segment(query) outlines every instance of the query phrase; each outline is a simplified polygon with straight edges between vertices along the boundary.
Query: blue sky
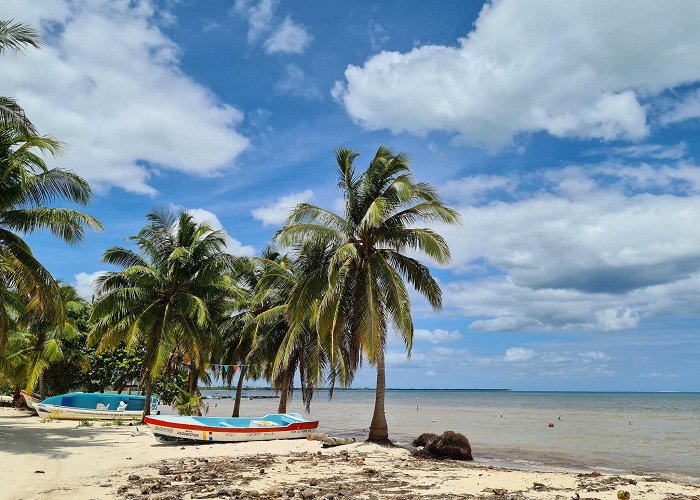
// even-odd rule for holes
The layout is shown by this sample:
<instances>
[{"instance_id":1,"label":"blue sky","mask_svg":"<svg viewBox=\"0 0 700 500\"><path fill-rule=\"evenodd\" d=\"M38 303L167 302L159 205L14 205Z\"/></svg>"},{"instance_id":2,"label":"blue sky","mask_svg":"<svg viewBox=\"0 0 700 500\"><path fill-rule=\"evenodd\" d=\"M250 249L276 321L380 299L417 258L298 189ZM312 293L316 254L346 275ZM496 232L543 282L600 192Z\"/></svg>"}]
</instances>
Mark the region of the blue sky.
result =
<instances>
[{"instance_id":1,"label":"blue sky","mask_svg":"<svg viewBox=\"0 0 700 500\"><path fill-rule=\"evenodd\" d=\"M296 2L245 0L209 1L3 0L0 15L40 26L47 44L43 50L0 60L0 95L15 95L41 130L66 142L66 153L52 164L74 170L92 182L96 195L88 210L105 224L105 233L92 233L75 249L40 233L30 238L36 253L57 277L75 284L89 297L92 277L107 268L99 261L103 250L139 230L149 209L158 206L181 207L228 230L230 252L252 254L264 248L292 205L305 200L331 208L338 207L333 151L341 145L361 152L360 165L383 143L410 155L417 179L432 182L464 218L461 228L439 228L452 247L453 263L433 270L444 288L444 310L434 314L419 297L414 297L416 336L411 360L395 338L388 345L389 387L506 387L525 390L700 390L698 317L700 313L700 170L696 164L700 153L700 3L675 1L671 7L654 2L522 2L504 0L485 5L464 1ZM355 385L373 386L373 371L362 369Z\"/></svg>"}]
</instances>

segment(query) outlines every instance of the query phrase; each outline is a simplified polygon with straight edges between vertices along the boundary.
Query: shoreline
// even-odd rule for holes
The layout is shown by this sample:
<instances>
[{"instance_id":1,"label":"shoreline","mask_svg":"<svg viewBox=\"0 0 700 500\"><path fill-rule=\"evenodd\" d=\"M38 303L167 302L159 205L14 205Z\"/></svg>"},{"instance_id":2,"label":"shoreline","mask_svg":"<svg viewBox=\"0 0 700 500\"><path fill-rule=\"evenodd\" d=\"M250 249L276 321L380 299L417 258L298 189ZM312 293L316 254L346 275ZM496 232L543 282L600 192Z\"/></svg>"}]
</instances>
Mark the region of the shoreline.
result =
<instances>
[{"instance_id":1,"label":"shoreline","mask_svg":"<svg viewBox=\"0 0 700 500\"><path fill-rule=\"evenodd\" d=\"M252 491L262 498L290 498L288 494L301 498L499 498L491 490L508 490L509 498L538 499L553 498L555 492L569 499L578 492L581 498L610 497L618 489L629 491L633 499L700 498L700 485L666 479L663 474L641 473L610 473L599 467L600 476L573 470L532 470L522 469L506 462L504 467L482 462L443 461L413 457L406 448L380 446L362 442L326 449L317 441L297 440L191 445L165 445L156 443L147 426L104 426L96 422L93 427L79 427L75 421L43 422L25 412L1 408L0 413L0 481L9 499L45 497L50 491L52 498L188 498L206 498L250 496Z\"/></svg>"}]
</instances>

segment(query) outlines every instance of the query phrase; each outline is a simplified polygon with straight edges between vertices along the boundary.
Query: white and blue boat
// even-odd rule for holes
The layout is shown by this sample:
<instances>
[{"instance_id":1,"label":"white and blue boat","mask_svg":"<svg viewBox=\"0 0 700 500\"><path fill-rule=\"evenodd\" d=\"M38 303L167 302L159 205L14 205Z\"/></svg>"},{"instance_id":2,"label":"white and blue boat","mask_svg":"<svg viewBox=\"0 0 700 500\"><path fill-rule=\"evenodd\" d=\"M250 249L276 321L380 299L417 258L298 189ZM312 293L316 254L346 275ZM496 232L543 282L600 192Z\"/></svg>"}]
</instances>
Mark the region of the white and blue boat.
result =
<instances>
[{"instance_id":1,"label":"white and blue boat","mask_svg":"<svg viewBox=\"0 0 700 500\"><path fill-rule=\"evenodd\" d=\"M128 419L141 419L145 403L145 396L139 395L104 393L85 393L77 392L53 396L34 404L35 409L40 417L64 420L78 420L95 419L99 420ZM151 409L157 408L157 398L152 398Z\"/></svg>"},{"instance_id":2,"label":"white and blue boat","mask_svg":"<svg viewBox=\"0 0 700 500\"><path fill-rule=\"evenodd\" d=\"M287 413L285 414L269 414L262 417L246 418L204 417L167 415L147 416L144 421L150 426L155 438L160 442L183 441L204 443L209 442L233 442L305 438L308 432L318 427L319 422L307 420L298 413Z\"/></svg>"}]
</instances>

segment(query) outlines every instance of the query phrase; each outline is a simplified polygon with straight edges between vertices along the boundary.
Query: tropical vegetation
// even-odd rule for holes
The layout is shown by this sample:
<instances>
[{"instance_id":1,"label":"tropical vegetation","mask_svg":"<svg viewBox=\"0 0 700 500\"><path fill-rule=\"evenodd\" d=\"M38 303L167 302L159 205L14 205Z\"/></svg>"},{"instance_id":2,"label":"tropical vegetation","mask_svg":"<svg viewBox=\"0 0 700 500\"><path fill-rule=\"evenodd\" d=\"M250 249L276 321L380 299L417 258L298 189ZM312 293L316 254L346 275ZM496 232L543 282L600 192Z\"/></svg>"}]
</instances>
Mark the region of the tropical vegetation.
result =
<instances>
[{"instance_id":1,"label":"tropical vegetation","mask_svg":"<svg viewBox=\"0 0 700 500\"><path fill-rule=\"evenodd\" d=\"M200 385L222 377L230 385L239 366L234 416L238 416L244 379L265 380L281 394L277 412L285 412L298 380L302 399L308 412L315 387L349 386L364 360L376 368L376 396L368 440L388 441L388 428L384 412L386 377L385 351L390 330L402 339L410 357L414 328L407 284L413 287L437 311L443 302L440 288L420 254L443 266L451 259L448 244L430 225L459 223L458 214L444 204L433 186L414 180L407 155L380 147L363 172L356 169L357 152L340 148L336 153L338 185L344 199L341 214L305 202L296 206L269 246L259 257L232 256L227 249L227 235L183 210L156 209L147 214L145 227L127 239L131 247L115 246L104 251L103 261L113 269L98 277L94 283L96 295L92 304L80 298L73 287L59 283L34 255L24 236L43 229L69 244L80 244L86 229L102 229L98 220L77 210L57 206L60 201L84 205L93 197L88 182L69 170L49 167L44 158L58 156L62 145L52 137L40 134L15 99L0 96L0 373L0 387L38 389L42 395L73 390L141 390L148 396L143 415L148 413L153 391L184 414L198 413L201 403ZM0 20L0 55L42 47L38 32L23 23ZM212 375L211 367L230 368Z\"/></svg>"}]
</instances>

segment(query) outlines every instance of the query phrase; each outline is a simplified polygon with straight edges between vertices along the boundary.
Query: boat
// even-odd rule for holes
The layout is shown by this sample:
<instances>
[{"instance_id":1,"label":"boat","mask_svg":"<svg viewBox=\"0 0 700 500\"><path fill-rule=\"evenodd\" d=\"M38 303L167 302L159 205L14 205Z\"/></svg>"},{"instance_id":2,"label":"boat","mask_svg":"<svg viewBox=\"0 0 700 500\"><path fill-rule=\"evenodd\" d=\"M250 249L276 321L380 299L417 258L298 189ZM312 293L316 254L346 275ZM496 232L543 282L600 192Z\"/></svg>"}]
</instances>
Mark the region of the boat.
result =
<instances>
[{"instance_id":1,"label":"boat","mask_svg":"<svg viewBox=\"0 0 700 500\"><path fill-rule=\"evenodd\" d=\"M115 394L109 393L70 393L49 397L34 405L39 417L63 420L86 420L141 419L145 402L145 396L139 395ZM154 411L157 407L157 399L152 397L151 410Z\"/></svg>"},{"instance_id":2,"label":"boat","mask_svg":"<svg viewBox=\"0 0 700 500\"><path fill-rule=\"evenodd\" d=\"M269 414L262 417L246 418L206 417L166 415L146 416L145 421L151 428L155 438L161 442L234 442L305 438L308 431L316 429L319 422L307 420L298 413L287 413L283 414Z\"/></svg>"},{"instance_id":3,"label":"boat","mask_svg":"<svg viewBox=\"0 0 700 500\"><path fill-rule=\"evenodd\" d=\"M27 406L31 409L35 410L34 406L42 400L41 396L36 393L30 393L24 390L20 390L20 394L24 399Z\"/></svg>"}]
</instances>

